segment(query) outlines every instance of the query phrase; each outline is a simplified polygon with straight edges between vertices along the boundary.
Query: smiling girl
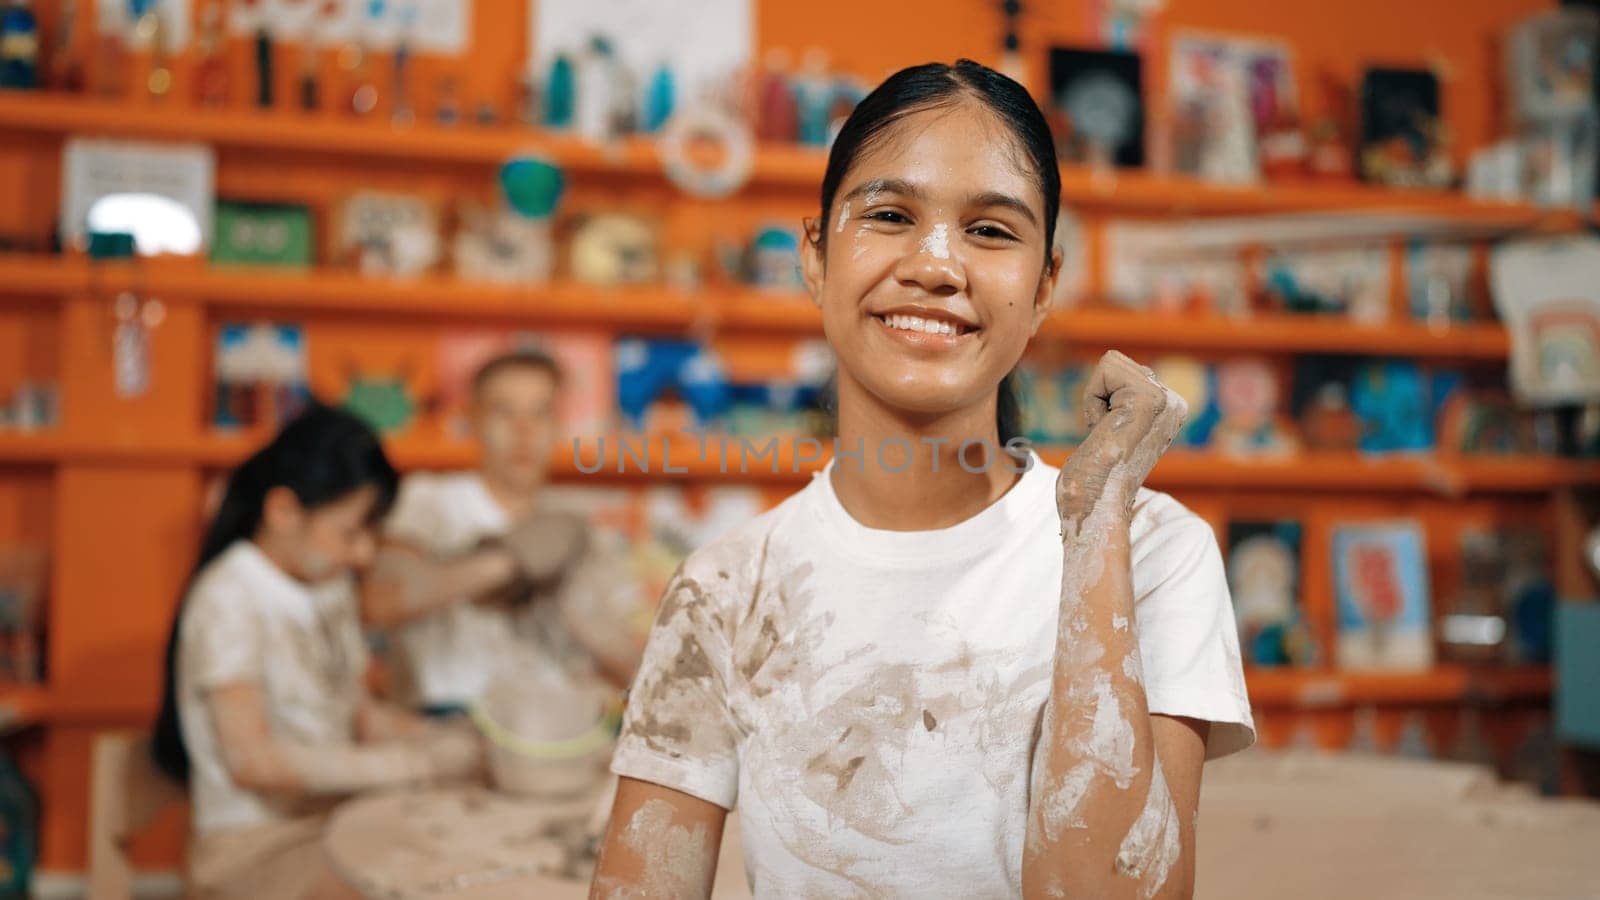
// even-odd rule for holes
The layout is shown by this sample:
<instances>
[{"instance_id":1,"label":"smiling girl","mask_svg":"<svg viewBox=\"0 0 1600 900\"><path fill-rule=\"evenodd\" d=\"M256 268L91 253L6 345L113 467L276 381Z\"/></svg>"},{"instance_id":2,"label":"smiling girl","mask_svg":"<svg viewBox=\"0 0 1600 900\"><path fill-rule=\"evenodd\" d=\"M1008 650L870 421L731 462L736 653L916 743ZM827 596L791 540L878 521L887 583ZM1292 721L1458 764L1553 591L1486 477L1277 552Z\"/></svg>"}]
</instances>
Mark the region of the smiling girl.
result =
<instances>
[{"instance_id":1,"label":"smiling girl","mask_svg":"<svg viewBox=\"0 0 1600 900\"><path fill-rule=\"evenodd\" d=\"M1090 436L1059 470L1020 443L1008 376L1048 312L1062 253L1053 245L1061 182L1050 134L1039 109L1019 84L971 61L903 69L859 104L834 143L802 258L807 282L838 362L836 455L809 485L743 529L696 551L677 572L663 598L612 765L621 782L591 893L598 897L706 897L727 811L738 808L747 874L757 897L1188 897L1192 892L1196 810L1203 761L1245 748L1255 740L1221 557L1208 525L1171 498L1142 484L1185 420L1185 404L1141 366L1114 351L1100 359L1083 399Z\"/></svg>"}]
</instances>

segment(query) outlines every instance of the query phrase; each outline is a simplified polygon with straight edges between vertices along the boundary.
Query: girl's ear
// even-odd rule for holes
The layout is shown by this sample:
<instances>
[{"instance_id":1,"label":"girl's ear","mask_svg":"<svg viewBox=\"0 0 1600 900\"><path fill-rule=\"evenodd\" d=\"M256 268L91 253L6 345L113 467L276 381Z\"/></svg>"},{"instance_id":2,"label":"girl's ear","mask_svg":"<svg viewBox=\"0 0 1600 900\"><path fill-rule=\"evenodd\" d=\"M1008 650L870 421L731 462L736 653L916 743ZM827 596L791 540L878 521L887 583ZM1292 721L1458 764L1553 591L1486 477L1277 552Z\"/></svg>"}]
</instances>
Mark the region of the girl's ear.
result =
<instances>
[{"instance_id":1,"label":"girl's ear","mask_svg":"<svg viewBox=\"0 0 1600 900\"><path fill-rule=\"evenodd\" d=\"M269 532L281 534L297 530L304 521L304 508L291 489L280 485L270 489L263 498L261 526Z\"/></svg>"},{"instance_id":2,"label":"girl's ear","mask_svg":"<svg viewBox=\"0 0 1600 900\"><path fill-rule=\"evenodd\" d=\"M822 243L821 223L817 217L803 218L803 238L801 242L800 251L803 280L813 304L820 308L822 287L824 278L825 252Z\"/></svg>"},{"instance_id":3,"label":"girl's ear","mask_svg":"<svg viewBox=\"0 0 1600 900\"><path fill-rule=\"evenodd\" d=\"M1055 299L1056 287L1060 277L1064 257L1060 246L1053 246L1051 252L1048 269L1041 277L1036 292L1032 322L1032 333L1036 334L1045 319L1051 311Z\"/></svg>"}]
</instances>

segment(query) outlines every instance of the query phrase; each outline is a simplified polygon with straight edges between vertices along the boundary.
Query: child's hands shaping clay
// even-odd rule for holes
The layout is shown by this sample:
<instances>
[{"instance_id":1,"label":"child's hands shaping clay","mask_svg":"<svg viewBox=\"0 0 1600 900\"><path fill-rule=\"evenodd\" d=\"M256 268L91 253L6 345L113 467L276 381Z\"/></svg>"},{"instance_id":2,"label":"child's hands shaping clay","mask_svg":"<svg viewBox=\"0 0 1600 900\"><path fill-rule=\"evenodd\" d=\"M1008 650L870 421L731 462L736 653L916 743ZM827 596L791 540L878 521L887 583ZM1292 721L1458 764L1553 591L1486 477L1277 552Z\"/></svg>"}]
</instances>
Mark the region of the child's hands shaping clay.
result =
<instances>
[{"instance_id":1,"label":"child's hands shaping clay","mask_svg":"<svg viewBox=\"0 0 1600 900\"><path fill-rule=\"evenodd\" d=\"M518 522L500 541L516 560L521 578L534 583L544 582L561 573L587 549L589 534L587 522L580 516L563 512L538 512Z\"/></svg>"},{"instance_id":2,"label":"child's hands shaping clay","mask_svg":"<svg viewBox=\"0 0 1600 900\"><path fill-rule=\"evenodd\" d=\"M1083 403L1089 436L1062 467L1057 484L1058 511L1064 520L1079 520L1102 503L1114 504L1121 513L1129 513L1139 488L1185 424L1188 411L1184 398L1157 382L1152 371L1117 351L1109 351L1100 359L1086 386Z\"/></svg>"}]
</instances>

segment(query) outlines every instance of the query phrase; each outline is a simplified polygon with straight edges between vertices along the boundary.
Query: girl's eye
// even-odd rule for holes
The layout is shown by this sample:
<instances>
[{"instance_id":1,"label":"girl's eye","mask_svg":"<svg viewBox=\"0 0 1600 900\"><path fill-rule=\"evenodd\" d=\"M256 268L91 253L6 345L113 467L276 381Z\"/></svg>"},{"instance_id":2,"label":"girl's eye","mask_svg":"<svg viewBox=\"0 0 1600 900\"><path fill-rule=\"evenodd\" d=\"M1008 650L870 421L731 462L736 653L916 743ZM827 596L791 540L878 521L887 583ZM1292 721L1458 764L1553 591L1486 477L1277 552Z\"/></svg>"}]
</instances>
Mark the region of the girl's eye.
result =
<instances>
[{"instance_id":1,"label":"girl's eye","mask_svg":"<svg viewBox=\"0 0 1600 900\"><path fill-rule=\"evenodd\" d=\"M1015 241L1017 238L1007 231L996 226L988 225L981 225L973 228L970 232L978 237L1011 241Z\"/></svg>"},{"instance_id":2,"label":"girl's eye","mask_svg":"<svg viewBox=\"0 0 1600 900\"><path fill-rule=\"evenodd\" d=\"M883 210L867 214L865 217L870 220L900 224L909 222L909 219L904 216L899 212L891 210Z\"/></svg>"}]
</instances>

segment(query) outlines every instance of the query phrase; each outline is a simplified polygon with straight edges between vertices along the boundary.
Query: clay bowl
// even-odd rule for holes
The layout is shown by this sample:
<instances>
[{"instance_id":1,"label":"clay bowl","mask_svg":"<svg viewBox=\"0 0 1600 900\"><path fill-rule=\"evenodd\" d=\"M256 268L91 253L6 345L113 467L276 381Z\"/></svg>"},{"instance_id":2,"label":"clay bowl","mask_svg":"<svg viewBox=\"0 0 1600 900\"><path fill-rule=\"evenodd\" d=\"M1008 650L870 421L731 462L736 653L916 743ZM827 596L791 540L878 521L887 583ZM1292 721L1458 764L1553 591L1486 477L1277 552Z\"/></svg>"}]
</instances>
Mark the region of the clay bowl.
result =
<instances>
[{"instance_id":1,"label":"clay bowl","mask_svg":"<svg viewBox=\"0 0 1600 900\"><path fill-rule=\"evenodd\" d=\"M525 797L552 800L570 799L594 791L606 777L606 768L614 743L613 723L607 714L607 698L601 692L584 690L558 697L540 698L541 704L560 705L561 715L540 718L523 711L503 709L504 700L497 704L492 694L470 709L471 718L485 738L491 779L498 790Z\"/></svg>"}]
</instances>

